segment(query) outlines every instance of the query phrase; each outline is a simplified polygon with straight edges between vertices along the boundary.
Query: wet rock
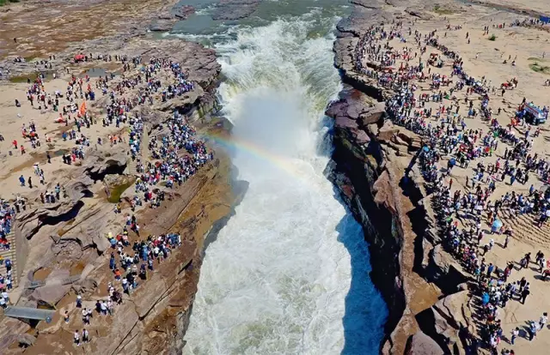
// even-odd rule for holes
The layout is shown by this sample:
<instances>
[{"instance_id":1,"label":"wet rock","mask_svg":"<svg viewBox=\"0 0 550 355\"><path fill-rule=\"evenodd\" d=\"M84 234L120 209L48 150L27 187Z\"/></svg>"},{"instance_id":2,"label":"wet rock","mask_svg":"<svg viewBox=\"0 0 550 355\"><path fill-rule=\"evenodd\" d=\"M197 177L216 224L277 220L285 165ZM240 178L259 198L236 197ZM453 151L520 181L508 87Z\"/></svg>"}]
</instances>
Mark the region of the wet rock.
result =
<instances>
[{"instance_id":1,"label":"wet rock","mask_svg":"<svg viewBox=\"0 0 550 355\"><path fill-rule=\"evenodd\" d=\"M236 20L245 18L251 15L257 8L261 0L221 0L212 16L213 20Z\"/></svg>"},{"instance_id":2,"label":"wet rock","mask_svg":"<svg viewBox=\"0 0 550 355\"><path fill-rule=\"evenodd\" d=\"M163 19L160 19L153 21L149 27L149 30L153 32L169 32L173 27L173 21L171 20Z\"/></svg>"},{"instance_id":3,"label":"wet rock","mask_svg":"<svg viewBox=\"0 0 550 355\"><path fill-rule=\"evenodd\" d=\"M425 334L421 331L419 331L411 336L408 342L407 349L405 353L407 355L442 355L445 353L438 344L431 338Z\"/></svg>"},{"instance_id":4,"label":"wet rock","mask_svg":"<svg viewBox=\"0 0 550 355\"><path fill-rule=\"evenodd\" d=\"M189 5L185 5L175 10L174 15L177 18L181 20L184 20L188 18L191 14L195 13L195 9L193 6Z\"/></svg>"}]
</instances>

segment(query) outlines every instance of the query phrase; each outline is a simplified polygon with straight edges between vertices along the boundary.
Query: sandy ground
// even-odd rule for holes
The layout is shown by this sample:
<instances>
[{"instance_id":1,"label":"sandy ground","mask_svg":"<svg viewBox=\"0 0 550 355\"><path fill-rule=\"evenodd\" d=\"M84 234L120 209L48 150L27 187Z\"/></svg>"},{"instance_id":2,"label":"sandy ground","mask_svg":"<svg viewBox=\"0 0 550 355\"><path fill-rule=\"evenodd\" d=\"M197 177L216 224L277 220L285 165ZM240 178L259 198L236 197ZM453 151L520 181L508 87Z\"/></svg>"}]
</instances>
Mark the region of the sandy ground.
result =
<instances>
[{"instance_id":1,"label":"sandy ground","mask_svg":"<svg viewBox=\"0 0 550 355\"><path fill-rule=\"evenodd\" d=\"M147 21L155 13L166 7L166 14L177 1L173 0L151 0L143 1L121 0L89 0L85 1L71 0L30 0L0 8L0 59L9 56L18 56L30 60L56 53L64 49L70 44L89 39L124 33L138 29L145 30Z\"/></svg>"},{"instance_id":2,"label":"sandy ground","mask_svg":"<svg viewBox=\"0 0 550 355\"><path fill-rule=\"evenodd\" d=\"M69 126L54 121L59 117L59 112L54 112L50 106L47 110L39 110L36 103L32 107L26 99L25 93L28 87L26 83L12 83L0 86L0 119L2 123L0 133L6 139L0 143L0 155L2 162L0 169L0 190L3 191L2 198L12 199L19 195L32 196L31 201L38 199L40 193L49 187L51 192L56 183L54 176L62 170L75 169L75 165L67 165L62 163L62 155L70 150L74 145L74 141L62 139L62 132L74 129L72 122ZM113 126L104 128L100 123L81 130L85 135L90 137L91 142L96 142L98 137L107 138L109 134L113 134L120 130ZM32 189L20 186L18 179L21 174L27 179L31 175L35 185L39 185L38 177L33 172L36 162L44 171L47 185ZM38 132L41 136L41 146L33 149L28 140L24 139L21 133L23 125L29 126L32 121L36 124ZM47 91L52 93L57 90L64 92L67 85L66 79L57 79L46 82L45 86ZM19 145L25 146L26 153L22 155L19 149L15 149L12 143L16 139ZM46 154L48 151L51 157L51 164L47 163ZM19 100L22 106L18 108L14 105L15 99ZM63 97L60 101L61 106L69 103ZM46 143L46 138L51 139L51 143ZM77 100L78 104L85 100ZM97 118L101 122L99 114Z\"/></svg>"},{"instance_id":3,"label":"sandy ground","mask_svg":"<svg viewBox=\"0 0 550 355\"><path fill-rule=\"evenodd\" d=\"M515 114L515 110L524 97L541 107L550 105L550 87L543 85L550 75L533 71L529 66L535 62L550 66L550 33L536 28L517 27L493 28L493 25L504 23L509 24L521 17L513 13L495 10L482 6L474 6L466 12L450 14L435 14L435 19L428 21L418 20L412 28L424 34L437 29L440 43L459 53L464 60L464 69L468 74L480 79L484 76L493 86L500 87L501 83L517 77L519 84L515 90L508 90L502 98L499 88L494 94L490 94L490 106L495 114L500 106L502 112L497 117L501 125L508 125ZM499 314L503 324L504 338L499 348L515 349L516 354L546 354L550 345L550 329L544 329L531 343L527 340L525 331L520 331L520 337L513 347L507 342L514 327L524 329L527 321L539 319L543 312L550 312L550 300L546 296L550 291L550 282L543 282L533 263L530 268L513 272L510 280L514 281L525 277L531 284L532 292L524 305L512 300ZM539 249L550 256L550 231L547 224L542 230L533 224L532 216L517 218L503 218L504 223L514 230L514 238L507 249L503 249L504 236L486 234L480 245L487 244L492 237L497 245L486 255L486 260L504 268L509 261L518 262L525 253L530 252L534 256ZM498 157L502 156L507 145L501 142L493 157L478 159L465 169L455 167L451 175L454 189L466 190L466 176L471 178L477 162L494 163ZM531 183L538 189L544 183L532 175L527 185L516 183L513 187L501 181L491 199L499 198L509 190L527 194ZM543 124L540 136L535 138L533 151L549 156L548 143L550 139L549 122ZM478 118L466 118L467 127L487 132L488 126ZM465 89L455 93L460 104L460 115L467 117L468 107L464 103ZM433 72L449 76L452 69L452 61L448 58L443 68L430 67ZM415 45L394 40L390 42L394 48L415 47ZM418 84L421 92L430 93L430 80ZM534 5L550 11L549 5L540 1ZM424 62L430 53L442 53L432 47L428 47ZM479 108L479 95L469 95L475 98L474 108ZM426 106L437 110L439 104L430 102ZM483 26L490 26L489 35L483 35ZM522 135L526 128L518 127L515 134ZM521 1L502 1L512 6ZM443 104L447 106L452 102L445 99ZM494 41L488 39L493 34L497 37ZM431 123L436 124L436 120L432 116ZM469 45L466 37L468 32L470 39ZM442 86L441 92L450 88ZM453 29L447 30L448 23ZM455 30L456 25L463 28ZM515 59L516 65L510 63ZM505 59L509 62L503 65Z\"/></svg>"}]
</instances>

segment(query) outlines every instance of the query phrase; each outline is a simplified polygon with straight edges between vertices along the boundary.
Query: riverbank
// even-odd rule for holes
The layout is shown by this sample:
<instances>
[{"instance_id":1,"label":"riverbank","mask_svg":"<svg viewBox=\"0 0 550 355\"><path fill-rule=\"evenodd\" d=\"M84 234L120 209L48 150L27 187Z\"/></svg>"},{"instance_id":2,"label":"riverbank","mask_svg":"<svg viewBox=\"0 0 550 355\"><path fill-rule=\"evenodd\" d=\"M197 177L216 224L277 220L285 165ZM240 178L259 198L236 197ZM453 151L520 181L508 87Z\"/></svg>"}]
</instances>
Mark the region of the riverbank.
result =
<instances>
[{"instance_id":1,"label":"riverbank","mask_svg":"<svg viewBox=\"0 0 550 355\"><path fill-rule=\"evenodd\" d=\"M83 39L66 27L61 32L75 34L73 39L51 34L61 44L38 48L32 34L5 47L1 86L2 125L0 147L4 163L2 167L2 233L9 232L1 253L4 263L10 258L11 267L0 270L3 280L11 273L8 307L0 317L0 342L3 353L59 354L78 350L109 353L181 353L197 284L205 246L226 222L246 190L246 182L236 181L232 165L225 149L208 137L229 137L231 124L217 115L218 105L214 94L218 87L220 70L214 51L195 43L178 40L151 40L144 34L151 20L157 18L174 22L179 16L162 13L171 5L163 2L159 8L135 9L133 18L124 20L125 31L109 36L117 28L116 21ZM111 2L101 9L69 7L67 17L89 14L88 22L120 3ZM30 1L12 6L4 15L21 21L34 2ZM48 321L27 320L40 310L50 311ZM36 50L40 58L17 60ZM85 328L89 342L84 340Z\"/></svg>"},{"instance_id":2,"label":"riverbank","mask_svg":"<svg viewBox=\"0 0 550 355\"><path fill-rule=\"evenodd\" d=\"M373 2L357 1L351 16L340 21L334 47L336 67L340 69L346 85L338 100L329 107L326 114L335 119L335 148L328 173L356 218L363 226L366 240L370 243L373 270L371 276L387 303L390 313L385 327L386 337L381 346L381 353L402 354L427 354L460 353L471 351L473 347L490 348L484 328L485 316L478 308L478 287L474 276L469 273L454 259L440 221L441 207L433 208L433 202L439 203L438 191L431 182L424 180L425 172L415 163L430 138L394 124L387 114L385 102L390 100L401 90L392 88L392 81L420 61L435 74L450 76L453 60L429 46L421 60L415 39L416 30L423 35L437 31L437 39L451 51L458 52L469 74L482 79L490 88L514 78L534 85L520 85L506 95L506 99L492 101L492 112L498 112L497 119L504 125L510 122L508 117L524 96L542 106L545 102L543 88L545 77L534 72L529 63L541 55L536 44L528 44L529 38L544 42L539 27L527 25L517 11L504 12L489 6L475 6L452 2L424 4L394 2L390 5ZM504 331L499 349L512 348L509 335L515 326L523 327L530 320L537 320L548 305L539 303L546 287L535 274L518 271L514 278L527 277L537 288L530 294L538 300L524 307L515 302L502 308L502 327ZM527 235L541 233L532 221L518 225L516 217L502 217L514 230L514 248L495 247L484 258L503 269L510 260L517 260L528 251L535 252L546 247L545 237L535 240ZM469 178L473 173L472 168L454 171L439 186L453 184L453 191L473 191ZM393 36L374 43L365 43L367 50L357 48L361 39L367 37L366 33L379 29L383 23L385 32ZM465 99L456 88L450 94L456 96L442 104L454 106L465 118L467 114L459 102ZM429 96L438 92L418 79L418 73L414 73L412 83ZM468 127L486 131L486 125L478 118L468 116L466 122ZM522 339L521 345L540 352L547 345L543 339L529 343ZM444 62L441 72L426 62L432 52ZM385 57L389 64L382 64L369 56L382 50L395 55ZM513 67L501 68L503 55L515 57ZM495 194L498 199L511 189L502 183L498 185ZM534 152L544 152L543 139L536 138ZM423 119L423 125L437 126L438 118ZM482 31L483 26L488 26L496 41ZM482 222L490 230L491 218L489 214ZM489 242L494 236L484 236L479 247ZM459 219L458 223L467 227L471 222ZM540 181L533 181L535 189L542 185ZM479 106L482 100L474 99L475 107ZM504 143L497 152L504 155ZM450 88L444 87L440 90L447 93ZM517 21L523 25L511 27ZM443 167L450 158L445 156Z\"/></svg>"}]
</instances>

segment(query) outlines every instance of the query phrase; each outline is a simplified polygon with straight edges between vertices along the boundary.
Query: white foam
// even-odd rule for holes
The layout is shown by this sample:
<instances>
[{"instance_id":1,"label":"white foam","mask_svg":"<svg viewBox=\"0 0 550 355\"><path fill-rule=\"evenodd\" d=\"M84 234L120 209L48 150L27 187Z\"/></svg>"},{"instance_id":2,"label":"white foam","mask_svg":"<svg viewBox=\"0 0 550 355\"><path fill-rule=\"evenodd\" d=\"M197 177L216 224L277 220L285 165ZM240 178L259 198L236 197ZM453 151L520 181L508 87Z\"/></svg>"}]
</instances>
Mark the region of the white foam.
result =
<instances>
[{"instance_id":1,"label":"white foam","mask_svg":"<svg viewBox=\"0 0 550 355\"><path fill-rule=\"evenodd\" d=\"M333 186L323 175L328 153L319 155L319 146L325 144L326 128L321 123L326 105L341 89L338 73L333 67L332 38L309 33L312 23L302 20L288 21L278 20L265 27L240 29L237 40L217 47L226 80L219 90L226 114L235 124L234 135L270 153L265 155L238 149L233 161L239 170L239 178L251 183L244 199L218 237L207 249L189 329L185 338L188 342L185 354L335 354L343 351L345 339L343 321L352 273L350 254L342 242L347 237L360 242L357 251L367 253L359 226L347 216L345 209L334 197ZM376 353L380 335L378 329L373 331L374 345L363 354ZM272 158L273 154L284 160L292 169L280 169ZM373 291L373 306L383 308L378 295ZM382 309L381 319L372 318L372 325L379 328L384 316ZM363 273L368 284L368 262L366 258ZM370 329L365 329L367 339Z\"/></svg>"}]
</instances>

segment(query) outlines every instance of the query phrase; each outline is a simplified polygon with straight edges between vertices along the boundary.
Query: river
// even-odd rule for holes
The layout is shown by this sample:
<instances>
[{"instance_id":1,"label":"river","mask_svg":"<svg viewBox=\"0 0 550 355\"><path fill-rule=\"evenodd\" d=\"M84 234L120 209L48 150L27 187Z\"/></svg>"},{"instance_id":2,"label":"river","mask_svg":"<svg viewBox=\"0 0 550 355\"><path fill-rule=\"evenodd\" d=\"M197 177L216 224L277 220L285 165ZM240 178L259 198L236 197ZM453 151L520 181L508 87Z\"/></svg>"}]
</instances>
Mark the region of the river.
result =
<instances>
[{"instance_id":1,"label":"river","mask_svg":"<svg viewBox=\"0 0 550 355\"><path fill-rule=\"evenodd\" d=\"M369 254L361 227L351 216L337 197L334 187L323 174L331 153L331 121L324 116L326 106L341 90L340 78L333 64L332 42L336 22L350 10L344 0L295 0L263 1L251 18L230 22L214 21L208 16L212 8L209 1L192 0L198 11L186 21L178 23L170 37L174 35L197 40L217 50L224 80L218 91L224 115L234 123L233 161L238 171L238 179L249 181L249 188L235 214L207 249L183 353L193 354L378 354L387 312L386 306L369 278Z\"/></svg>"}]
</instances>

